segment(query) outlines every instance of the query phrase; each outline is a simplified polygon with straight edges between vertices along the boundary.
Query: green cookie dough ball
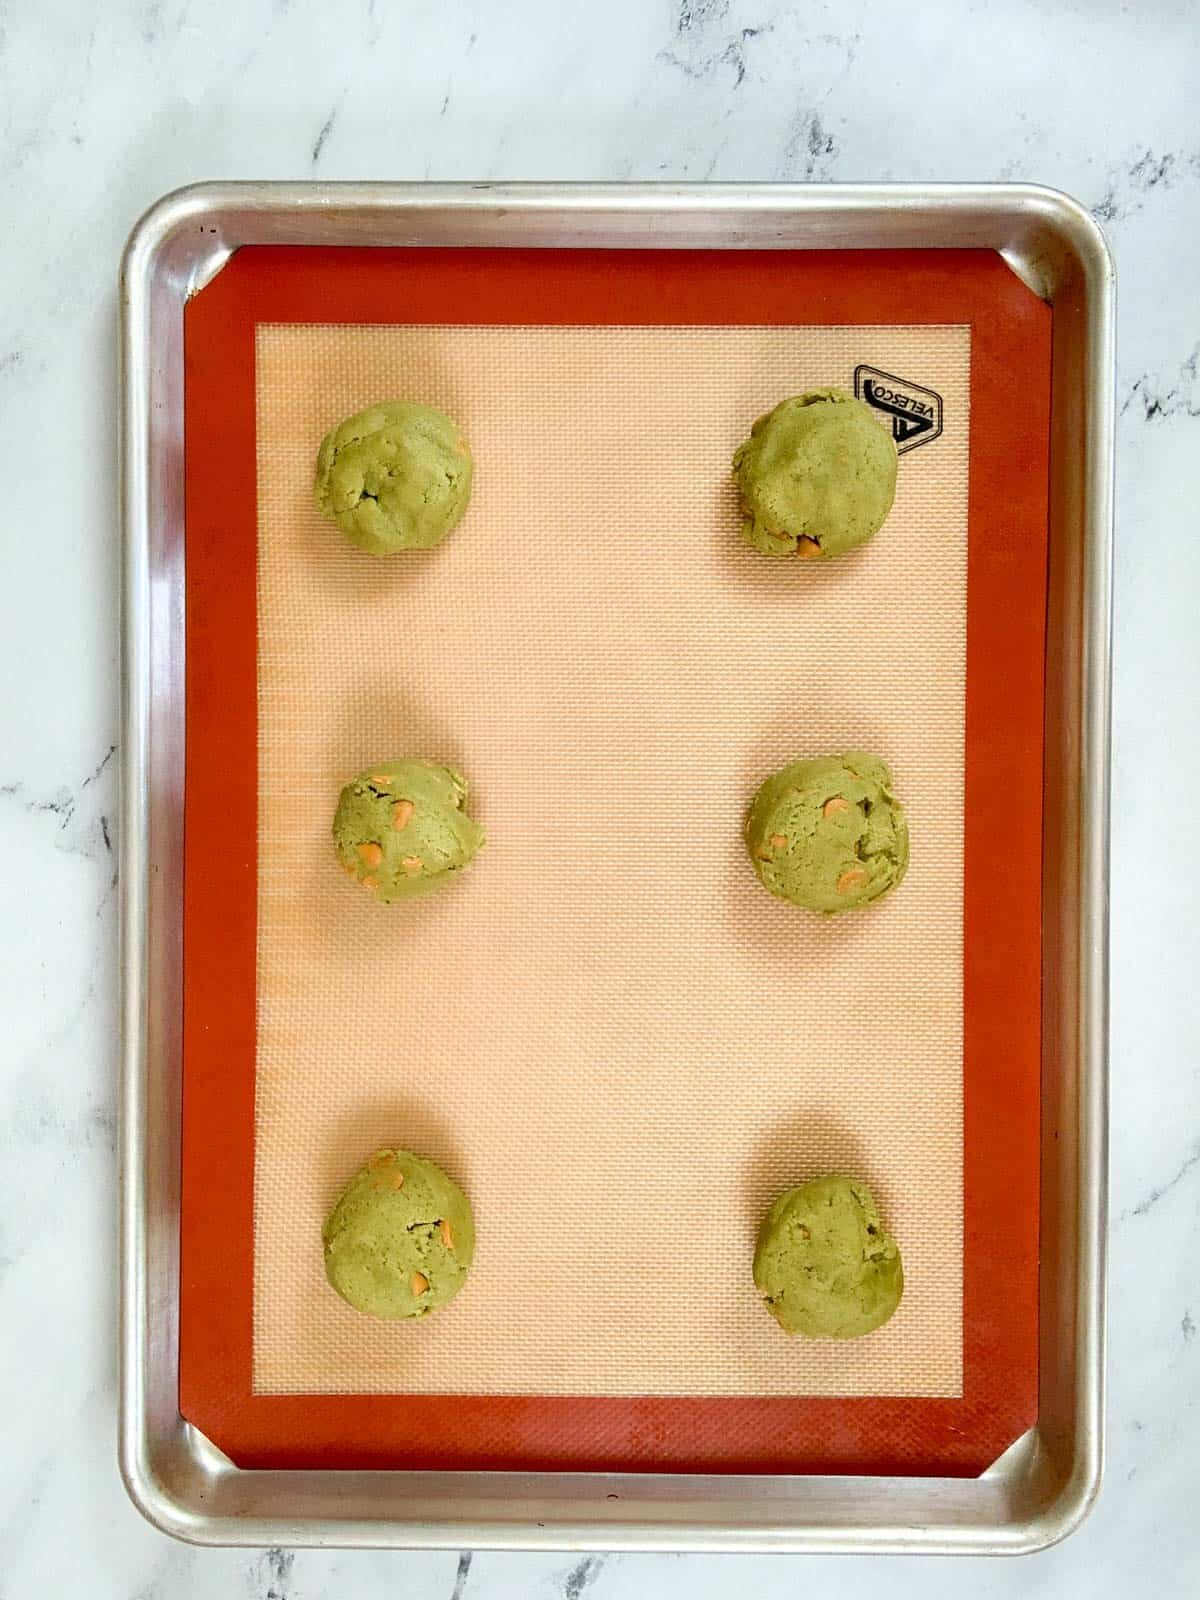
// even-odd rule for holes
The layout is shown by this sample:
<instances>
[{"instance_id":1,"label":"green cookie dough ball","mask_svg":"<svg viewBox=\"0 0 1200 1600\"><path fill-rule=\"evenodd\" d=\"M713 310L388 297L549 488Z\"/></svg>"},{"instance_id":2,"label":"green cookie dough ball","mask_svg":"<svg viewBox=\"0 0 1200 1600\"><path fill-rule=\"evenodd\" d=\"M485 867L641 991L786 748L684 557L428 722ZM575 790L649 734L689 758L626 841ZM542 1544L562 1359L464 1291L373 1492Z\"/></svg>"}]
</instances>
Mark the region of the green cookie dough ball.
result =
<instances>
[{"instance_id":1,"label":"green cookie dough ball","mask_svg":"<svg viewBox=\"0 0 1200 1600\"><path fill-rule=\"evenodd\" d=\"M405 759L380 764L358 775L341 790L332 830L338 858L345 870L384 903L409 899L433 889L467 866L485 840L484 830L462 810L469 789L466 780L453 769L425 760Z\"/></svg>"},{"instance_id":2,"label":"green cookie dough ball","mask_svg":"<svg viewBox=\"0 0 1200 1600\"><path fill-rule=\"evenodd\" d=\"M903 809L893 793L890 770L876 757L858 751L844 755L796 761L765 780L754 797L745 824L746 843L760 880L772 893L792 903L817 912L834 913L861 906L879 898L903 879L908 863L908 829Z\"/></svg>"},{"instance_id":3,"label":"green cookie dough ball","mask_svg":"<svg viewBox=\"0 0 1200 1600\"><path fill-rule=\"evenodd\" d=\"M347 1183L322 1230L326 1274L331 1285L354 1309L383 1319L418 1318L448 1302L462 1287L474 1257L475 1235L471 1205L461 1190L435 1163L399 1149L381 1149Z\"/></svg>"},{"instance_id":4,"label":"green cookie dough ball","mask_svg":"<svg viewBox=\"0 0 1200 1600\"><path fill-rule=\"evenodd\" d=\"M753 1266L754 1281L771 1313L787 1332L822 1338L854 1338L871 1332L893 1316L903 1293L903 1273L899 1249L881 1223L867 1186L842 1176L828 1176L785 1191L768 1210L759 1232Z\"/></svg>"},{"instance_id":5,"label":"green cookie dough ball","mask_svg":"<svg viewBox=\"0 0 1200 1600\"><path fill-rule=\"evenodd\" d=\"M407 549L426 549L438 545L461 520L470 498L473 464L467 443L452 420L432 407L410 402L389 402L375 405L348 418L324 437L318 452L315 494L318 509L356 545L374 555L385 555Z\"/></svg>"},{"instance_id":6,"label":"green cookie dough ball","mask_svg":"<svg viewBox=\"0 0 1200 1600\"><path fill-rule=\"evenodd\" d=\"M754 423L750 438L736 450L732 463L745 514L741 534L762 555L833 559L867 542L881 527L894 501L898 456L890 433L877 421L871 408L845 391L829 388L786 399Z\"/></svg>"}]
</instances>

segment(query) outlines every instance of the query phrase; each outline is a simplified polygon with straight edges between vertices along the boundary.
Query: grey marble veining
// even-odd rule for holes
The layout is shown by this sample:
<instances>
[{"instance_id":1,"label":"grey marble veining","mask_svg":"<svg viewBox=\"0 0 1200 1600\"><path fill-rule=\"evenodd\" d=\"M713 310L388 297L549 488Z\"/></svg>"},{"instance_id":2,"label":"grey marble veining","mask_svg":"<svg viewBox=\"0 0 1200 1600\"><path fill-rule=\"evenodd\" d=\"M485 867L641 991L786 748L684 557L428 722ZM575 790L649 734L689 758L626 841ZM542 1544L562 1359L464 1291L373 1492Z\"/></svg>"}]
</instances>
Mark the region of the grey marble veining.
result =
<instances>
[{"instance_id":1,"label":"grey marble veining","mask_svg":"<svg viewBox=\"0 0 1200 1600\"><path fill-rule=\"evenodd\" d=\"M1200 1281L1192 1246L1200 1213L1200 938L1193 906L1187 796L1200 782L1194 708L1200 663L1196 506L1200 501L1200 30L1191 0L1044 5L1031 0L932 0L908 7L855 0L615 0L587 9L544 0L365 0L115 1L106 8L28 0L0 9L0 434L5 446L0 603L0 941L0 1147L4 1176L0 1272L4 1448L0 1460L1 1594L161 1600L406 1596L413 1600L725 1598L733 1587L781 1600L815 1578L829 1595L951 1596L1126 1595L1152 1573L1180 1595L1200 1583L1200 1532L1192 1492L1200 1460ZM1114 910L1114 1123L1110 1468L1098 1513L1067 1545L1021 1563L760 1559L194 1551L153 1533L125 1501L114 1466L115 661L115 275L120 246L133 220L161 191L209 177L378 178L1033 179L1068 189L1106 225L1116 251L1120 284Z\"/></svg>"}]
</instances>

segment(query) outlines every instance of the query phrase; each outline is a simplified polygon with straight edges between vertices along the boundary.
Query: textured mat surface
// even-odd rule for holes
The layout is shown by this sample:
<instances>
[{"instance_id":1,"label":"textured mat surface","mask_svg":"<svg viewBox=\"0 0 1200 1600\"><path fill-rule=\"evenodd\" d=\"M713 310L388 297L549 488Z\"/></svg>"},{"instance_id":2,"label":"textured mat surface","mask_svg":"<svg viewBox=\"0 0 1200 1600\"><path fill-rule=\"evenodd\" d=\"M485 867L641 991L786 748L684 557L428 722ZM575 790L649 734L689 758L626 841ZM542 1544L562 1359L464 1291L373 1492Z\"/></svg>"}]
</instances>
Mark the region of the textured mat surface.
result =
<instances>
[{"instance_id":1,"label":"textured mat surface","mask_svg":"<svg viewBox=\"0 0 1200 1600\"><path fill-rule=\"evenodd\" d=\"M257 1393L957 1396L962 1384L962 835L970 332L966 327L760 328L303 327L263 325L257 335L259 769L258 996L253 1383ZM858 362L915 377L944 397L944 435L901 458L896 506L882 534L863 553L823 568L764 560L740 545L728 458L756 415L789 392L851 381ZM912 868L901 890L869 910L824 922L773 901L754 879L739 839L742 810L760 778L790 757L860 747L888 760L911 819ZM324 1286L319 1226L341 1182L374 1147L394 1140L438 1158L471 1192L480 1229L476 1269L456 1304L419 1326L390 1327L357 1317ZM895 1319L871 1338L844 1345L790 1341L758 1305L749 1272L756 1218L779 1187L833 1167L866 1177L903 1249L909 1288ZM460 421L477 457L474 503L441 551L381 562L352 550L311 507L312 460L324 429L363 404L393 395L427 398ZM444 758L467 772L490 843L463 881L411 907L380 908L339 873L327 835L340 782L365 766L400 753Z\"/></svg>"}]
</instances>

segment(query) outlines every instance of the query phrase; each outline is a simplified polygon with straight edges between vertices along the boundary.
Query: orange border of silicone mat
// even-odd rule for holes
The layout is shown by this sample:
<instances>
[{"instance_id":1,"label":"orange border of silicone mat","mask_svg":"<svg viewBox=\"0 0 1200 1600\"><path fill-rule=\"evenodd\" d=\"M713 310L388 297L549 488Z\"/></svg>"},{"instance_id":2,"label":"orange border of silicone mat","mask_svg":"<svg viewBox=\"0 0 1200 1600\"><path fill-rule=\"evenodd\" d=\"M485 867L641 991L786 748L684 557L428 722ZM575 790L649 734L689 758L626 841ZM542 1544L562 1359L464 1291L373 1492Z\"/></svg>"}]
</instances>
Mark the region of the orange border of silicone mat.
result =
<instances>
[{"instance_id":1,"label":"orange border of silicone mat","mask_svg":"<svg viewBox=\"0 0 1200 1600\"><path fill-rule=\"evenodd\" d=\"M245 247L186 308L186 736L180 1411L241 1467L393 1467L977 1474L1036 1420L1039 1136L1042 743L1051 313L991 251L824 252L484 250ZM252 1348L256 908L256 593L255 324L397 322L497 325L970 324L972 329L964 893L964 1387L962 1399L618 1398L252 1394Z\"/></svg>"}]
</instances>

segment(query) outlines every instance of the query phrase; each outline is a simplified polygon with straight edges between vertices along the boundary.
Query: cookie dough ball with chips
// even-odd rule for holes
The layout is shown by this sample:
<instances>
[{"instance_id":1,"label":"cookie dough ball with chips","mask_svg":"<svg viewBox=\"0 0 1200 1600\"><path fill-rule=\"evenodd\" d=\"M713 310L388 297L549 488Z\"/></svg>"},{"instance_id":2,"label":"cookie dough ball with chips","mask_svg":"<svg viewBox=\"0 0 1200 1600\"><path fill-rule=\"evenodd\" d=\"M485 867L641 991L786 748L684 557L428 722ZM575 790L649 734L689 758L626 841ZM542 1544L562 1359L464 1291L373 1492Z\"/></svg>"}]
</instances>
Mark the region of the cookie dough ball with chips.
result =
<instances>
[{"instance_id":1,"label":"cookie dough ball with chips","mask_svg":"<svg viewBox=\"0 0 1200 1600\"><path fill-rule=\"evenodd\" d=\"M358 775L342 789L332 826L335 848L343 869L384 903L411 899L448 881L468 865L485 840L484 830L463 809L468 791L467 781L454 769L425 760L403 759L379 764Z\"/></svg>"},{"instance_id":2,"label":"cookie dough ball with chips","mask_svg":"<svg viewBox=\"0 0 1200 1600\"><path fill-rule=\"evenodd\" d=\"M753 1278L769 1311L787 1332L819 1338L855 1338L871 1332L891 1318L901 1299L904 1283L900 1250L881 1222L868 1186L843 1176L827 1176L780 1194L765 1216L759 1232L753 1266Z\"/></svg>"},{"instance_id":3,"label":"cookie dough ball with chips","mask_svg":"<svg viewBox=\"0 0 1200 1600\"><path fill-rule=\"evenodd\" d=\"M746 843L759 878L772 893L796 905L821 913L836 913L873 902L903 880L910 852L905 812L893 792L891 774L882 760L860 751L842 755L795 761L762 782L748 812L745 828Z\"/></svg>"},{"instance_id":4,"label":"cookie dough ball with chips","mask_svg":"<svg viewBox=\"0 0 1200 1600\"><path fill-rule=\"evenodd\" d=\"M352 415L324 437L318 452L315 492L318 509L357 546L375 555L435 547L453 530L466 511L471 489L473 465L469 447L455 423L436 408L408 401L384 402Z\"/></svg>"},{"instance_id":5,"label":"cookie dough ball with chips","mask_svg":"<svg viewBox=\"0 0 1200 1600\"><path fill-rule=\"evenodd\" d=\"M378 1151L344 1188L322 1231L327 1279L340 1296L361 1313L389 1320L421 1317L447 1303L462 1288L474 1256L475 1232L471 1207L467 1197L436 1163L401 1149L387 1148Z\"/></svg>"},{"instance_id":6,"label":"cookie dough ball with chips","mask_svg":"<svg viewBox=\"0 0 1200 1600\"><path fill-rule=\"evenodd\" d=\"M744 511L743 538L763 555L830 560L868 542L881 527L894 501L898 455L890 432L880 424L871 408L846 391L827 388L784 400L754 423L750 438L736 450L732 463Z\"/></svg>"}]
</instances>

